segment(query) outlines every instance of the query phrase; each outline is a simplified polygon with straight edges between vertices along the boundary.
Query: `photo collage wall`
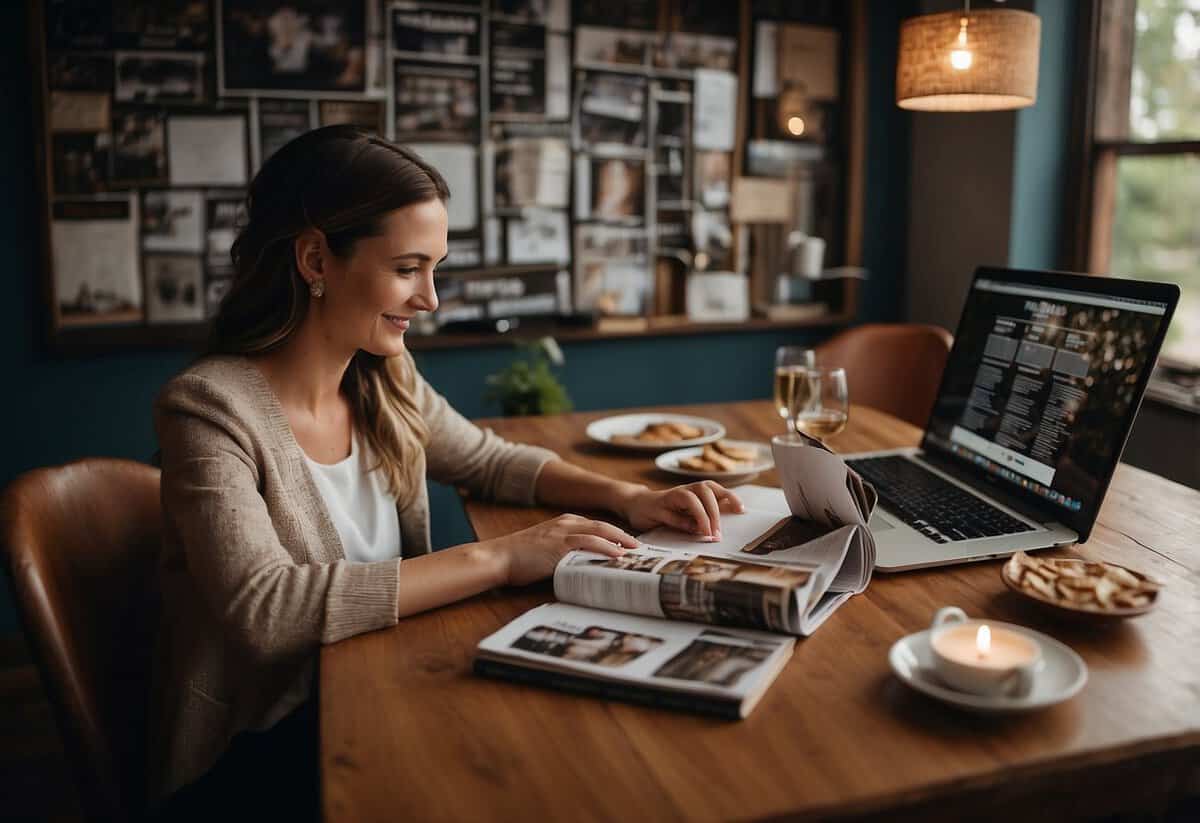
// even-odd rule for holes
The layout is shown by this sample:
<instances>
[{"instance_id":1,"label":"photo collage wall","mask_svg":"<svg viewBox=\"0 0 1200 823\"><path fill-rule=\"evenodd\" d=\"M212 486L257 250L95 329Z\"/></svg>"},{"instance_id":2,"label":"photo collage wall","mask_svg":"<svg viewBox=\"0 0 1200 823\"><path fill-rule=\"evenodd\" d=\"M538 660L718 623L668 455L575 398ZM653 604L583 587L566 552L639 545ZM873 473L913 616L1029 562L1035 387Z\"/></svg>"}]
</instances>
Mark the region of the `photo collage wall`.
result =
<instances>
[{"instance_id":1,"label":"photo collage wall","mask_svg":"<svg viewBox=\"0 0 1200 823\"><path fill-rule=\"evenodd\" d=\"M411 147L441 170L451 186L449 256L441 269L472 273L439 278L439 323L490 317L594 311L611 314L642 314L649 308L655 257L664 253L708 269L728 268L731 236L728 214L737 103L736 21L701 14L685 31L659 32L656 0L483 0L449 3L304 0L44 0L45 117L55 329L120 325L163 326L199 324L211 317L232 280L230 253L249 179L274 151L307 129L351 122ZM478 272L501 267L499 277Z\"/></svg>"}]
</instances>

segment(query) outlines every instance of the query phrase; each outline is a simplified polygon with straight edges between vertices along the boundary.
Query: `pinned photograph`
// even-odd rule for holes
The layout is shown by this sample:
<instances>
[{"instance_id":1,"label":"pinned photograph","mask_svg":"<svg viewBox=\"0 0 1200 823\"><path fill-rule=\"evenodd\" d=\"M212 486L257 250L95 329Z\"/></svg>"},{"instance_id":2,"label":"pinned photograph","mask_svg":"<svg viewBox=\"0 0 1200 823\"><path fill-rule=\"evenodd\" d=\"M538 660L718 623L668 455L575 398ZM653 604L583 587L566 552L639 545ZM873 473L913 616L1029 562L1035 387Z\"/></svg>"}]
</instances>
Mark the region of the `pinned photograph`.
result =
<instances>
[{"instance_id":1,"label":"pinned photograph","mask_svg":"<svg viewBox=\"0 0 1200 823\"><path fill-rule=\"evenodd\" d=\"M253 104L255 108L258 140L257 149L257 167L261 167L276 151L289 142L312 128L310 102L302 100L259 98Z\"/></svg>"},{"instance_id":2,"label":"pinned photograph","mask_svg":"<svg viewBox=\"0 0 1200 823\"><path fill-rule=\"evenodd\" d=\"M138 244L136 199L130 195L121 199L76 201L60 200L52 205L51 246L57 326L70 326L140 322L142 318L142 292L138 266Z\"/></svg>"},{"instance_id":3,"label":"pinned photograph","mask_svg":"<svg viewBox=\"0 0 1200 823\"><path fill-rule=\"evenodd\" d=\"M578 65L602 67L607 66L647 68L651 65L653 55L659 36L656 32L588 26L578 26L575 32L575 61ZM609 17L610 21L617 18Z\"/></svg>"},{"instance_id":4,"label":"pinned photograph","mask_svg":"<svg viewBox=\"0 0 1200 823\"><path fill-rule=\"evenodd\" d=\"M143 250L152 251L198 252L204 249L204 201L200 191L161 190L150 190L142 193L141 222Z\"/></svg>"},{"instance_id":5,"label":"pinned photograph","mask_svg":"<svg viewBox=\"0 0 1200 823\"><path fill-rule=\"evenodd\" d=\"M44 8L47 48L54 50L104 50L112 47L112 11L109 3L92 0L46 0Z\"/></svg>"},{"instance_id":6,"label":"pinned photograph","mask_svg":"<svg viewBox=\"0 0 1200 823\"><path fill-rule=\"evenodd\" d=\"M576 310L593 311L606 315L639 315L644 312L650 291L651 273L646 232L642 230L592 224L576 226L575 261L575 280Z\"/></svg>"},{"instance_id":7,"label":"pinned photograph","mask_svg":"<svg viewBox=\"0 0 1200 823\"><path fill-rule=\"evenodd\" d=\"M729 203L731 191L731 156L728 152L714 151L699 151L695 153L696 183L700 201L706 208L715 209L725 208Z\"/></svg>"},{"instance_id":8,"label":"pinned photograph","mask_svg":"<svg viewBox=\"0 0 1200 823\"><path fill-rule=\"evenodd\" d=\"M640 158L628 157L590 157L589 163L591 199L588 217L593 219L623 222L640 221L645 213L644 161Z\"/></svg>"},{"instance_id":9,"label":"pinned photograph","mask_svg":"<svg viewBox=\"0 0 1200 823\"><path fill-rule=\"evenodd\" d=\"M546 113L547 84L546 71L546 30L544 26L530 26L494 21L491 25L490 103L491 115L496 119L528 117L540 117Z\"/></svg>"},{"instance_id":10,"label":"pinned photograph","mask_svg":"<svg viewBox=\"0 0 1200 823\"><path fill-rule=\"evenodd\" d=\"M383 101L321 100L318 104L318 126L348 124L355 125L382 136L385 131L385 114Z\"/></svg>"},{"instance_id":11,"label":"pinned photograph","mask_svg":"<svg viewBox=\"0 0 1200 823\"><path fill-rule=\"evenodd\" d=\"M240 114L216 114L209 116L169 116L167 122L167 136L169 179L172 185L193 186L244 186L247 181L247 142L245 117Z\"/></svg>"},{"instance_id":12,"label":"pinned photograph","mask_svg":"<svg viewBox=\"0 0 1200 823\"><path fill-rule=\"evenodd\" d=\"M144 258L147 322L153 325L193 322L202 322L205 318L205 286L202 262L198 256L178 255L146 254Z\"/></svg>"},{"instance_id":13,"label":"pinned photograph","mask_svg":"<svg viewBox=\"0 0 1200 823\"><path fill-rule=\"evenodd\" d=\"M478 66L404 61L396 60L394 64L394 141L402 143L428 141L479 143L480 129L479 95L480 91L480 70Z\"/></svg>"},{"instance_id":14,"label":"pinned photograph","mask_svg":"<svg viewBox=\"0 0 1200 823\"><path fill-rule=\"evenodd\" d=\"M114 47L144 49L206 49L210 44L211 20L210 3L196 0L156 0L152 4L141 0L112 0L112 38Z\"/></svg>"},{"instance_id":15,"label":"pinned photograph","mask_svg":"<svg viewBox=\"0 0 1200 823\"><path fill-rule=\"evenodd\" d=\"M49 88L74 91L90 91L111 92L114 82L114 62L111 54L84 54L69 52L60 52L47 56L47 75Z\"/></svg>"},{"instance_id":16,"label":"pinned photograph","mask_svg":"<svg viewBox=\"0 0 1200 823\"><path fill-rule=\"evenodd\" d=\"M113 119L113 142L112 165L113 181L115 185L131 185L165 183L167 175L165 140L165 115L161 110L143 109L116 110Z\"/></svg>"},{"instance_id":17,"label":"pinned photograph","mask_svg":"<svg viewBox=\"0 0 1200 823\"><path fill-rule=\"evenodd\" d=\"M110 97L107 93L63 91L53 91L50 95L50 131L61 132L69 131L78 132L99 132L108 130L110 117Z\"/></svg>"},{"instance_id":18,"label":"pinned photograph","mask_svg":"<svg viewBox=\"0 0 1200 823\"><path fill-rule=\"evenodd\" d=\"M507 258L510 265L545 263L553 262L566 263L570 258L569 222L567 212L536 209L528 209L522 218L506 220Z\"/></svg>"},{"instance_id":19,"label":"pinned photograph","mask_svg":"<svg viewBox=\"0 0 1200 823\"><path fill-rule=\"evenodd\" d=\"M405 6L390 8L392 47L395 52L419 56L429 59L474 60L479 59L482 27L480 12L472 11L418 9Z\"/></svg>"},{"instance_id":20,"label":"pinned photograph","mask_svg":"<svg viewBox=\"0 0 1200 823\"><path fill-rule=\"evenodd\" d=\"M111 149L111 134L106 131L93 133L69 132L51 134L51 162L55 193L61 195L68 194L91 194L105 190L109 184L109 169Z\"/></svg>"},{"instance_id":21,"label":"pinned photograph","mask_svg":"<svg viewBox=\"0 0 1200 823\"><path fill-rule=\"evenodd\" d=\"M276 93L283 91L364 93L366 89L366 11L364 2L329 3L324 0L291 0L284 4L270 0L222 0L219 24L219 81L221 94Z\"/></svg>"},{"instance_id":22,"label":"pinned photograph","mask_svg":"<svg viewBox=\"0 0 1200 823\"><path fill-rule=\"evenodd\" d=\"M226 196L210 195L206 202L205 239L204 251L210 267L231 265L230 251L244 217L244 197L232 195Z\"/></svg>"},{"instance_id":23,"label":"pinned photograph","mask_svg":"<svg viewBox=\"0 0 1200 823\"><path fill-rule=\"evenodd\" d=\"M728 72L737 72L737 41L736 38L678 32L662 33L659 47L654 54L654 64L656 68L683 71L698 69L710 69Z\"/></svg>"},{"instance_id":24,"label":"pinned photograph","mask_svg":"<svg viewBox=\"0 0 1200 823\"><path fill-rule=\"evenodd\" d=\"M566 208L569 204L571 154L568 139L561 137L542 137L531 136L503 139L496 143L494 150L494 206L500 210L533 207Z\"/></svg>"},{"instance_id":25,"label":"pinned photograph","mask_svg":"<svg viewBox=\"0 0 1200 823\"><path fill-rule=\"evenodd\" d=\"M195 104L205 102L205 55L201 53L171 52L117 52L115 56L115 98L118 102Z\"/></svg>"},{"instance_id":26,"label":"pinned photograph","mask_svg":"<svg viewBox=\"0 0 1200 823\"><path fill-rule=\"evenodd\" d=\"M646 146L646 104L647 86L645 77L609 73L577 72L577 113L578 143L584 147L608 143L629 147Z\"/></svg>"}]
</instances>

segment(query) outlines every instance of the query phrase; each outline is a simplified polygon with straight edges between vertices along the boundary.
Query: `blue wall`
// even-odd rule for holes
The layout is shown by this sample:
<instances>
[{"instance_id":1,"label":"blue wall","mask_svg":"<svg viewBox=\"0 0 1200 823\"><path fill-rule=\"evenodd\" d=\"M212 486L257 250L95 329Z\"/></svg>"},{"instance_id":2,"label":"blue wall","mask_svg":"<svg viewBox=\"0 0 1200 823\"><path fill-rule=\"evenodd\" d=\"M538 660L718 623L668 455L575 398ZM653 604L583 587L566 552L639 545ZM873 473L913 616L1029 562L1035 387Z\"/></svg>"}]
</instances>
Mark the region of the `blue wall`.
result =
<instances>
[{"instance_id":1,"label":"blue wall","mask_svg":"<svg viewBox=\"0 0 1200 823\"><path fill-rule=\"evenodd\" d=\"M1010 229L1009 265L1019 268L1056 268L1060 258L1060 242L1071 126L1072 90L1077 4L1074 0L1037 0L1033 8L1041 20L1041 33L1037 100L1034 106L1020 111L1017 116Z\"/></svg>"},{"instance_id":2,"label":"blue wall","mask_svg":"<svg viewBox=\"0 0 1200 823\"><path fill-rule=\"evenodd\" d=\"M0 4L0 61L4 116L0 124L0 210L0 246L5 250L9 275L0 305L0 355L13 392L0 407L0 425L8 438L0 464L0 485L25 470L87 456L113 456L144 460L156 449L149 410L160 385L190 360L187 351L139 352L64 359L46 352L41 345L44 311L36 284L39 260L36 223L28 59L24 4ZM659 404L707 402L765 397L770 393L769 367L776 345L814 340L798 333L769 332L578 343L564 346L567 363L562 376L579 410ZM860 289L863 319L899 319L902 291L908 158L908 119L894 107L893 80L898 22L911 11L911 3L871 3L866 201L864 257L873 277ZM482 404L483 378L513 358L511 348L485 348L421 353L417 358L424 375L470 418L498 413ZM452 490L437 486L431 490L435 546L453 545L471 538ZM0 593L0 632L16 625L6 586Z\"/></svg>"}]
</instances>

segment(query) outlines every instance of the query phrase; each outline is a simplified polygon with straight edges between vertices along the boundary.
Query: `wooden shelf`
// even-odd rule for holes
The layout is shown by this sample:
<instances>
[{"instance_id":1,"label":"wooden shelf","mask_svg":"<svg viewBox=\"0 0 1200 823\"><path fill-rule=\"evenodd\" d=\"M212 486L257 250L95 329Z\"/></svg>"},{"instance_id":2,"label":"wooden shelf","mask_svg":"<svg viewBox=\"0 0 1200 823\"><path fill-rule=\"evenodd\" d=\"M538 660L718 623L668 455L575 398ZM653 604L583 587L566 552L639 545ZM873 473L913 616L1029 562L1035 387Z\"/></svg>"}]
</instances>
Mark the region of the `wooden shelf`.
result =
<instances>
[{"instance_id":1,"label":"wooden shelf","mask_svg":"<svg viewBox=\"0 0 1200 823\"><path fill-rule=\"evenodd\" d=\"M724 323L693 322L682 316L663 316L648 318L645 328L610 330L595 328L561 327L551 320L540 322L529 320L509 333L467 334L447 333L428 335L410 335L407 339L408 348L413 351L424 351L459 348L507 346L519 341L534 339L549 335L562 342L678 336L718 333L738 333L793 329L811 329L836 327L849 323L854 317L845 313L832 313L818 317L800 320L773 320L766 318L751 318L745 321Z\"/></svg>"}]
</instances>

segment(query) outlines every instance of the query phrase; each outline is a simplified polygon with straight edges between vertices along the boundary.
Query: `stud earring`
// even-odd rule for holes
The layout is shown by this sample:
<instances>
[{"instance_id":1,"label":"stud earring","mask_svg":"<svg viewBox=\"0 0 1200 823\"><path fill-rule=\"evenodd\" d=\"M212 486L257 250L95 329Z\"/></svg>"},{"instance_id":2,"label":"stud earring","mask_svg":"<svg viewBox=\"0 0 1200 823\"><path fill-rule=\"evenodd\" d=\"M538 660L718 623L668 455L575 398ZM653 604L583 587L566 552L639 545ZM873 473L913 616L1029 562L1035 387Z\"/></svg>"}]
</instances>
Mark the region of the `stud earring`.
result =
<instances>
[{"instance_id":1,"label":"stud earring","mask_svg":"<svg viewBox=\"0 0 1200 823\"><path fill-rule=\"evenodd\" d=\"M322 297L325 291L325 282L324 278L317 278L309 283L311 297L318 298Z\"/></svg>"}]
</instances>

